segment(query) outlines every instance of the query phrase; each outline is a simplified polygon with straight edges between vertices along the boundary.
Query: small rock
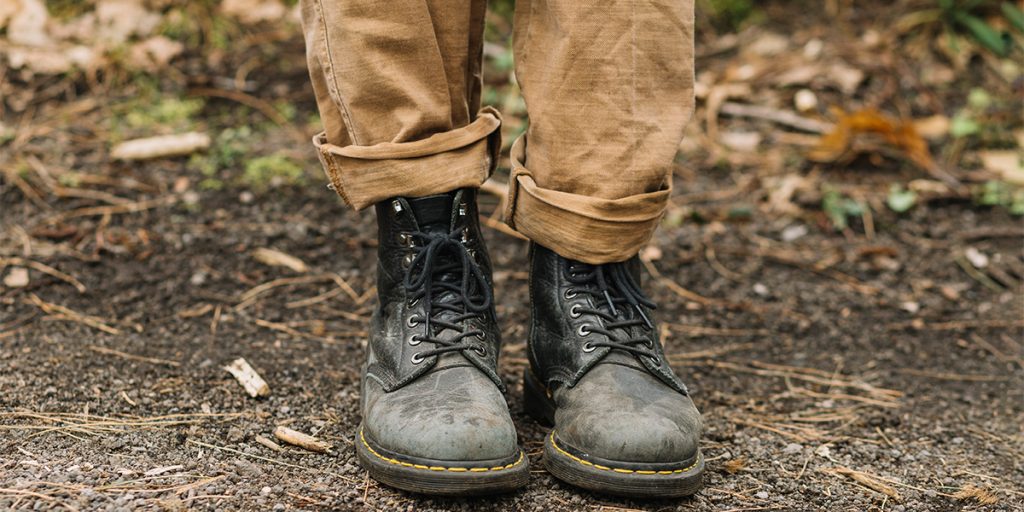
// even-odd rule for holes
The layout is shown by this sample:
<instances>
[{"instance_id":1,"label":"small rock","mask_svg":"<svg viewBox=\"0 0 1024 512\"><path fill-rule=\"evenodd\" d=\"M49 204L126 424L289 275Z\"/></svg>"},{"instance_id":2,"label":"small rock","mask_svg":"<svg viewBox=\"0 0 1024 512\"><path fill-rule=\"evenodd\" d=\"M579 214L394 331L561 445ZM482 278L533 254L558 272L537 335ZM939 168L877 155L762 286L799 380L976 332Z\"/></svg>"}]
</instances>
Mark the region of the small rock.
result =
<instances>
[{"instance_id":1,"label":"small rock","mask_svg":"<svg viewBox=\"0 0 1024 512\"><path fill-rule=\"evenodd\" d=\"M799 112L808 112L817 108L818 104L818 99L814 92L808 89L801 89L794 95L794 105Z\"/></svg>"},{"instance_id":2,"label":"small rock","mask_svg":"<svg viewBox=\"0 0 1024 512\"><path fill-rule=\"evenodd\" d=\"M760 296L768 296L770 292L768 288L764 284L760 283L755 283L753 286L754 293Z\"/></svg>"},{"instance_id":3,"label":"small rock","mask_svg":"<svg viewBox=\"0 0 1024 512\"><path fill-rule=\"evenodd\" d=\"M11 269L3 281L4 285L10 288L21 288L27 286L29 283L29 273L27 268L21 267L12 267Z\"/></svg>"},{"instance_id":4,"label":"small rock","mask_svg":"<svg viewBox=\"0 0 1024 512\"><path fill-rule=\"evenodd\" d=\"M765 500L769 498L769 493L765 491L762 491L755 494L755 497L762 500Z\"/></svg>"},{"instance_id":5,"label":"small rock","mask_svg":"<svg viewBox=\"0 0 1024 512\"><path fill-rule=\"evenodd\" d=\"M783 449L783 453L788 454L793 454L802 452L804 447L800 444L796 443L790 443Z\"/></svg>"},{"instance_id":6,"label":"small rock","mask_svg":"<svg viewBox=\"0 0 1024 512\"><path fill-rule=\"evenodd\" d=\"M901 303L900 308L912 314L915 314L919 312L921 307L920 303L912 301L909 301Z\"/></svg>"},{"instance_id":7,"label":"small rock","mask_svg":"<svg viewBox=\"0 0 1024 512\"><path fill-rule=\"evenodd\" d=\"M781 236L782 240L786 242L791 242L800 238L808 234L808 228L804 225L800 224L796 224L787 227L782 231Z\"/></svg>"},{"instance_id":8,"label":"small rock","mask_svg":"<svg viewBox=\"0 0 1024 512\"><path fill-rule=\"evenodd\" d=\"M981 269L987 267L989 263L989 257L974 247L969 247L965 250L964 255L975 268Z\"/></svg>"}]
</instances>

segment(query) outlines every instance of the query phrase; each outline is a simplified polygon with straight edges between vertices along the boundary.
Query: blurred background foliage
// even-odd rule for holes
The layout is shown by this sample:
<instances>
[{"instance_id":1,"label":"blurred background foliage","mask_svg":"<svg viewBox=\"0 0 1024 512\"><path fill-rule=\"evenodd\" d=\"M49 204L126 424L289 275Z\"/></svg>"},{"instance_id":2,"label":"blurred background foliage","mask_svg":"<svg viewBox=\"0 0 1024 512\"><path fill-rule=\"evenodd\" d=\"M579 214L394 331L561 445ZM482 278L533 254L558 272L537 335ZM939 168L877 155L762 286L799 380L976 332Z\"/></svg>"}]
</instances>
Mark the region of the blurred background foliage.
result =
<instances>
[{"instance_id":1,"label":"blurred background foliage","mask_svg":"<svg viewBox=\"0 0 1024 512\"><path fill-rule=\"evenodd\" d=\"M789 209L768 184L778 175L796 175L813 191L799 206L817 208L839 231L847 228L842 219L869 208L907 211L920 201L956 199L1024 213L1024 173L1021 169L1024 17L1017 2L1001 0L901 0L896 2L837 0L696 0L697 111L680 151L680 175L718 170L756 177L764 188L749 199L763 210ZM0 11L0 63L0 144L6 145L0 164L27 172L26 148L57 145L76 164L105 161L113 145L136 138L196 131L208 134L212 145L183 159L203 191L239 186L260 193L272 188L323 180L307 140L320 127L308 82L295 0L9 0ZM498 106L504 114L503 137L505 148L527 128L526 106L516 85L511 44L514 0L490 0L486 27L484 103ZM87 137L60 132L48 139L15 126L33 126L30 117L71 108L88 97L91 109L68 118L67 128L86 122ZM43 22L17 24L18 6L43 9ZM756 210L747 204L728 209L730 218ZM686 213L667 217L714 218Z\"/></svg>"}]
</instances>

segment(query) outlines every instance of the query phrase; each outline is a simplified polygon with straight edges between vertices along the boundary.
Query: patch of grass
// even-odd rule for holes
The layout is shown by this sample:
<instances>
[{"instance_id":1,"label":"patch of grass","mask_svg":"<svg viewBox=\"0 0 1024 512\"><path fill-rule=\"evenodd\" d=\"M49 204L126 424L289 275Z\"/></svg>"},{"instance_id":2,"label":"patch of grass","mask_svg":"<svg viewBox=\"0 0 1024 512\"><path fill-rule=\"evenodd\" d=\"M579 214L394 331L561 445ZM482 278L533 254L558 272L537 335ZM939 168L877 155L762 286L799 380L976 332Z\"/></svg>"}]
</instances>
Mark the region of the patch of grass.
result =
<instances>
[{"instance_id":1,"label":"patch of grass","mask_svg":"<svg viewBox=\"0 0 1024 512\"><path fill-rule=\"evenodd\" d=\"M862 216L867 206L863 203L853 199L830 187L826 186L823 192L822 201L822 209L828 217L834 228L838 231L844 231L849 225L849 218Z\"/></svg>"},{"instance_id":2,"label":"patch of grass","mask_svg":"<svg viewBox=\"0 0 1024 512\"><path fill-rule=\"evenodd\" d=\"M301 184L305 181L305 177L302 166L294 160L281 154L274 154L268 156L258 157L248 160L245 165L241 180L243 184L257 191L264 191L274 186L285 185L296 185Z\"/></svg>"},{"instance_id":3,"label":"patch of grass","mask_svg":"<svg viewBox=\"0 0 1024 512\"><path fill-rule=\"evenodd\" d=\"M761 16L753 0L699 0L698 7L710 15L711 21L718 29L728 31L738 31L746 22L756 22Z\"/></svg>"}]
</instances>

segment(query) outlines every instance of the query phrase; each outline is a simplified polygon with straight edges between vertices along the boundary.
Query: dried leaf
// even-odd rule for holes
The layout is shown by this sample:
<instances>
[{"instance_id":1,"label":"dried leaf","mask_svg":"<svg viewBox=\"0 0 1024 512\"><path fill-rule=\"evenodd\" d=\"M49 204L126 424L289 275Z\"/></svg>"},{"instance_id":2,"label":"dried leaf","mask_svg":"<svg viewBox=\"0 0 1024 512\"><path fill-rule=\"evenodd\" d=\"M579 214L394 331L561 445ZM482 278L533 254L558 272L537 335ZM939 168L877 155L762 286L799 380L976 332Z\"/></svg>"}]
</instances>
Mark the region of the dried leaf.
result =
<instances>
[{"instance_id":1,"label":"dried leaf","mask_svg":"<svg viewBox=\"0 0 1024 512\"><path fill-rule=\"evenodd\" d=\"M278 20L286 15L286 7L278 0L222 0L220 7L221 11L225 14L238 18L242 23L253 24L265 21L269 21Z\"/></svg>"},{"instance_id":2,"label":"dried leaf","mask_svg":"<svg viewBox=\"0 0 1024 512\"><path fill-rule=\"evenodd\" d=\"M49 17L45 4L42 0L20 0L14 4L20 4L18 10L11 15L7 27L7 39L13 44L37 47L51 44L52 39L46 30L46 27Z\"/></svg>"},{"instance_id":3,"label":"dried leaf","mask_svg":"<svg viewBox=\"0 0 1024 512\"><path fill-rule=\"evenodd\" d=\"M984 505L991 505L998 502L998 498L987 489L970 484L965 484L961 490L953 494L953 497L961 501L973 500L979 504Z\"/></svg>"},{"instance_id":4,"label":"dried leaf","mask_svg":"<svg viewBox=\"0 0 1024 512\"><path fill-rule=\"evenodd\" d=\"M953 186L959 185L958 181L939 167L933 159L926 141L918 132L913 122L892 119L871 108L848 113L837 109L836 114L839 119L832 131L822 136L817 146L808 153L809 159L821 162L835 162L844 156L852 147L857 138L864 135L876 135L881 137L885 142L899 150L911 161L930 174Z\"/></svg>"},{"instance_id":5,"label":"dried leaf","mask_svg":"<svg viewBox=\"0 0 1024 512\"><path fill-rule=\"evenodd\" d=\"M1024 186L1024 154L1017 150L984 150L977 153L981 161L984 168L999 175L1001 179L1009 183Z\"/></svg>"}]
</instances>

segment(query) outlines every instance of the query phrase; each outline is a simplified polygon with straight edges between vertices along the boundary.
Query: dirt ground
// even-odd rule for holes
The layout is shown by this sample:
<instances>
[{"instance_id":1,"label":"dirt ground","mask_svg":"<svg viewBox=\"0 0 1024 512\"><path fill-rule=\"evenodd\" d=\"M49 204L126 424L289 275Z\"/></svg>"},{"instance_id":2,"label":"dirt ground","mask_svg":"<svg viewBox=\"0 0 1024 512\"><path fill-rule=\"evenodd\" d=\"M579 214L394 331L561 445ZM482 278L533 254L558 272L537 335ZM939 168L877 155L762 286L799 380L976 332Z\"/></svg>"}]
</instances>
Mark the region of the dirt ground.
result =
<instances>
[{"instance_id":1,"label":"dirt ground","mask_svg":"<svg viewBox=\"0 0 1024 512\"><path fill-rule=\"evenodd\" d=\"M110 229L146 234L146 258L127 254L90 261L59 258L62 270L81 279L85 293L47 275L0 296L4 327L0 379L0 507L86 510L169 509L309 510L322 508L575 510L579 509L904 510L1019 509L1024 497L1024 447L1022 443L1021 295L1018 291L992 291L970 277L953 260L964 243L995 258L1021 260L1020 223L1002 213L947 205L921 210L908 218L878 225L874 240L850 243L809 224L760 221L725 226L718 234L695 224L659 232L656 243L663 255L652 263L665 280L648 280L648 288L658 301L673 365L689 384L706 421L707 488L692 499L663 503L624 501L581 492L558 483L541 468L542 431L519 411L526 317L525 243L502 233L488 232L497 267L497 293L505 343L501 369L510 387L509 402L534 468L530 488L512 495L477 501L424 499L378 486L357 465L351 439L358 422L358 374L364 346L364 323L372 304L374 217L344 210L325 188L309 187L244 203L234 194L205 194L194 207L163 207L111 221ZM279 425L314 433L334 445L331 454L313 454L293 447L277 452L254 441ZM270 397L252 400L221 366L244 356L270 383ZM268 246L303 259L311 269L303 275L254 261L251 250ZM67 313L42 314L35 298L93 317L119 332L111 335L67 318ZM839 258L825 271L783 260L789 252ZM776 253L781 235L802 225L808 233ZM968 488L996 501L987 507L957 494ZM26 209L7 191L2 200L17 217ZM339 289L332 276L344 278L355 294L322 295ZM259 295L251 292L266 283L278 285ZM723 185L700 179L702 190ZM698 246L715 247L712 261Z\"/></svg>"},{"instance_id":2,"label":"dirt ground","mask_svg":"<svg viewBox=\"0 0 1024 512\"><path fill-rule=\"evenodd\" d=\"M237 53L187 48L158 79L139 78L115 67L91 76L51 76L3 68L6 43L0 43L0 510L734 510L946 511L1024 509L1024 224L1004 206L985 202L972 193L1003 182L981 167L988 146L1004 149L1024 132L1012 101L971 108L967 92L983 86L994 99L1020 93L1020 82L1000 82L1001 61L981 51L952 63L933 51L941 33L888 35L894 2L817 17L800 17L799 2L765 2L766 25L727 35L701 34L698 56L698 111L679 155L672 206L644 256L646 289L657 302L667 353L704 416L705 489L690 499L659 502L624 500L584 492L559 483L542 468L543 430L520 411L527 317L526 244L497 223L498 196L482 194L504 340L500 365L513 415L533 469L530 487L513 494L474 500L436 499L401 493L374 483L358 465L351 439L358 424L359 378L368 318L374 306L375 224L372 212L348 211L325 185L307 140L319 122L305 119L314 109L294 25L287 30L239 29ZM877 107L921 119L971 114L990 131L954 139L945 131L926 145L963 185L955 188L921 167L922 156L875 139L825 163L807 161L806 152L837 118L830 105ZM213 148L201 156L125 163L110 158L111 143L154 133L200 130L214 134ZM800 87L821 101L797 122L741 113L743 105L766 105L787 114ZM243 356L269 383L270 396L252 399L223 367ZM264 442L282 425L316 436L333 447L327 454ZM522 111L506 76L488 87L506 111L506 130L522 128ZM916 205L899 214L888 204L892 184L917 188ZM167 19L201 3L163 2ZM299 260L268 260L257 256L267 248ZM488 46L488 67L504 58ZM508 28L497 18L490 25L499 35ZM267 157L253 166L241 157Z\"/></svg>"}]
</instances>

